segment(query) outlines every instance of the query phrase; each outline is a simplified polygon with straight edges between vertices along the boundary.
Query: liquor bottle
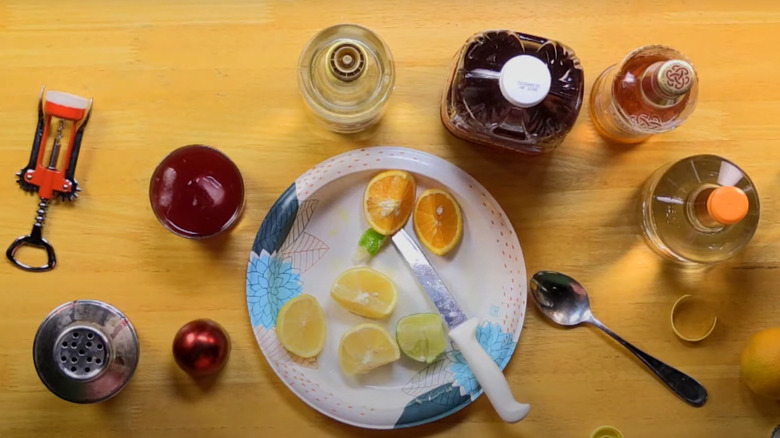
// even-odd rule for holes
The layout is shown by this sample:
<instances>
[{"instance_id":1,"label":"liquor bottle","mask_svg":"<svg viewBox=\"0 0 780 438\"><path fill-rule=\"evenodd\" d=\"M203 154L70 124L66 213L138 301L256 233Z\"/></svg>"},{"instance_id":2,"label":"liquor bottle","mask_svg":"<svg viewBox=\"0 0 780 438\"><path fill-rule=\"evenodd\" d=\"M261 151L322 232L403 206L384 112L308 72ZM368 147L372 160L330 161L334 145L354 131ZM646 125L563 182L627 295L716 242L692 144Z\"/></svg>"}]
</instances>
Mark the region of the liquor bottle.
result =
<instances>
[{"instance_id":1,"label":"liquor bottle","mask_svg":"<svg viewBox=\"0 0 780 438\"><path fill-rule=\"evenodd\" d=\"M645 140L652 135L669 131L683 123L694 110L697 102L698 78L695 70L689 59L677 50L664 46L654 45L639 48L630 53L620 64L609 67L597 78L591 91L590 106L591 118L598 132L609 141L620 143L637 143Z\"/></svg>"},{"instance_id":2,"label":"liquor bottle","mask_svg":"<svg viewBox=\"0 0 780 438\"><path fill-rule=\"evenodd\" d=\"M329 129L343 133L354 133L364 130L377 122L382 116L385 105L391 94L395 78L393 60L389 49L379 36L367 28L350 24L341 24L324 29L314 36L301 53L298 64L298 79L300 91L307 106L318 119L322 120Z\"/></svg>"},{"instance_id":3,"label":"liquor bottle","mask_svg":"<svg viewBox=\"0 0 780 438\"><path fill-rule=\"evenodd\" d=\"M455 135L465 140L531 154L541 154L558 146L571 129L580 111L584 89L584 77L580 62L572 49L556 41L506 30L481 32L469 38L455 57L441 105L441 118L446 128Z\"/></svg>"},{"instance_id":4,"label":"liquor bottle","mask_svg":"<svg viewBox=\"0 0 780 438\"><path fill-rule=\"evenodd\" d=\"M755 186L748 176L732 162L715 155L696 155L661 167L646 182L641 192L641 227L646 241L653 250L670 260L685 264L708 264L722 261L734 255L746 246L756 231L760 208L758 195Z\"/></svg>"}]
</instances>

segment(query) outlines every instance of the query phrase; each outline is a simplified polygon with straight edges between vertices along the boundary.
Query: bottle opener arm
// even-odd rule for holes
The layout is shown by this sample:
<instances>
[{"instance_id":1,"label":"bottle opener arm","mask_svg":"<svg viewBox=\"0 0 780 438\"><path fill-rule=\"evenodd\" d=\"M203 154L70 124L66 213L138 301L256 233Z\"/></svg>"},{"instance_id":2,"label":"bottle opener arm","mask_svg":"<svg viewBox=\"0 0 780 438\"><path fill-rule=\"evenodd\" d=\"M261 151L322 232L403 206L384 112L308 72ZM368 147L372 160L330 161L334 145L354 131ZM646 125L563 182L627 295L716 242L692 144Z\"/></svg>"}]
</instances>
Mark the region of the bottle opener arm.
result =
<instances>
[{"instance_id":1,"label":"bottle opener arm","mask_svg":"<svg viewBox=\"0 0 780 438\"><path fill-rule=\"evenodd\" d=\"M46 119L43 108L43 98L45 90L45 85L41 90L41 94L39 98L38 107L38 119L33 143L29 160L26 166L21 169L17 174L17 182L22 189L28 192L36 192L39 188L27 180L32 178L27 175L35 171L37 164L46 125Z\"/></svg>"},{"instance_id":2,"label":"bottle opener arm","mask_svg":"<svg viewBox=\"0 0 780 438\"><path fill-rule=\"evenodd\" d=\"M75 135L69 158L64 176L66 180L70 182L71 186L70 192L63 195L69 199L70 201L78 197L78 192L81 191L75 178L75 171L80 150L80 147L84 131L90 118L92 109L92 99L90 99L89 106L86 115L78 129Z\"/></svg>"}]
</instances>

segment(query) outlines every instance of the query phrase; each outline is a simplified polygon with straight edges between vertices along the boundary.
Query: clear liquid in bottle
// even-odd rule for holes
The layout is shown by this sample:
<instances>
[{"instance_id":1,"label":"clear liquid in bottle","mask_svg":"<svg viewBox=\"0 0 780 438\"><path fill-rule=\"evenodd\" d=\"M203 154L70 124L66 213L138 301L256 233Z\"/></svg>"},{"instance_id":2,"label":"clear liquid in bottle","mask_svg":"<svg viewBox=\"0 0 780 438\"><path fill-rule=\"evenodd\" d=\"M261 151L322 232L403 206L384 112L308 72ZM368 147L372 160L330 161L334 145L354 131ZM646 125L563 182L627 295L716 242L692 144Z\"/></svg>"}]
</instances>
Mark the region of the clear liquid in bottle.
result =
<instances>
[{"instance_id":1,"label":"clear liquid in bottle","mask_svg":"<svg viewBox=\"0 0 780 438\"><path fill-rule=\"evenodd\" d=\"M659 254L673 261L684 264L709 264L723 261L739 252L748 244L755 232L758 224L760 207L757 191L751 180L739 167L724 158L712 155L697 155L663 166L652 175L642 188L640 202L642 231L649 246Z\"/></svg>"},{"instance_id":2,"label":"clear liquid in bottle","mask_svg":"<svg viewBox=\"0 0 780 438\"><path fill-rule=\"evenodd\" d=\"M314 115L333 131L344 133L354 133L364 130L377 122L383 114L385 105L391 94L395 79L393 60L389 49L379 36L367 28L351 24L340 24L322 30L307 44L299 58L298 67L299 88L305 102Z\"/></svg>"}]
</instances>

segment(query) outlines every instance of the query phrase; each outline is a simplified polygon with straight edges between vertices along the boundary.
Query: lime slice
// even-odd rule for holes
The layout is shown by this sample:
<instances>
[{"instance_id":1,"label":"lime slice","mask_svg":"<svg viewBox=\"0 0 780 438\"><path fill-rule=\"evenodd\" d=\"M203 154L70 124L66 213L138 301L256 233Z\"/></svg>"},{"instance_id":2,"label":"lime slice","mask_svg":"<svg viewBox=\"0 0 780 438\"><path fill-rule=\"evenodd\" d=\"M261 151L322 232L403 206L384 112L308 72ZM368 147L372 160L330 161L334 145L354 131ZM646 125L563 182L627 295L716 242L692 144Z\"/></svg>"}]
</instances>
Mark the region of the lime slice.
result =
<instances>
[{"instance_id":1,"label":"lime slice","mask_svg":"<svg viewBox=\"0 0 780 438\"><path fill-rule=\"evenodd\" d=\"M447 342L442 319L439 314L431 313L423 313L406 316L399 320L396 326L396 340L401 350L405 355L414 360L427 363L432 363L440 354L444 352L447 346Z\"/></svg>"}]
</instances>

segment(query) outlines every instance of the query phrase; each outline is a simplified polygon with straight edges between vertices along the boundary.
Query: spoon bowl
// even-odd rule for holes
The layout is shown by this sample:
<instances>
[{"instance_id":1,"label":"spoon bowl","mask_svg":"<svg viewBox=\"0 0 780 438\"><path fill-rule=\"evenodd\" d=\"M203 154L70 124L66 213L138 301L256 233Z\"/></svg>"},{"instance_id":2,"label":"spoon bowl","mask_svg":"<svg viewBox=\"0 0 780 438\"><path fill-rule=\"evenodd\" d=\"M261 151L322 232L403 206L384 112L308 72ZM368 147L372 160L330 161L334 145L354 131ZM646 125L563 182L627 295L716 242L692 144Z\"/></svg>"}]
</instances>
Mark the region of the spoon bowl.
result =
<instances>
[{"instance_id":1,"label":"spoon bowl","mask_svg":"<svg viewBox=\"0 0 780 438\"><path fill-rule=\"evenodd\" d=\"M585 288L574 279L562 273L551 271L540 271L533 276L530 282L530 289L537 307L543 314L558 324L566 326L573 326L585 322L590 322L593 317L590 310L589 299Z\"/></svg>"}]
</instances>

